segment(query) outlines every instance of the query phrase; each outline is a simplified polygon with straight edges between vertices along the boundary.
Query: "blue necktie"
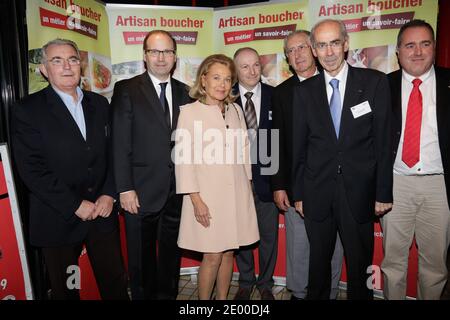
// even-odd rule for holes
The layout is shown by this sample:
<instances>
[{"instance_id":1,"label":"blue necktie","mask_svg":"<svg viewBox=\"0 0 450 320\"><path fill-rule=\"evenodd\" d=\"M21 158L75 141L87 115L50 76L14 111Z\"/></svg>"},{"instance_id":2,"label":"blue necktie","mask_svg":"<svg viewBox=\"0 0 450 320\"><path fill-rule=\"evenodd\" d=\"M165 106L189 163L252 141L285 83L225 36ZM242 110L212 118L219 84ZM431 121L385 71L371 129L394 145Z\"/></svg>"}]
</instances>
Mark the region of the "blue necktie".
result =
<instances>
[{"instance_id":1,"label":"blue necktie","mask_svg":"<svg viewBox=\"0 0 450 320\"><path fill-rule=\"evenodd\" d=\"M167 82L162 82L159 84L161 87L161 92L159 98L160 101L163 108L166 121L170 129L171 127L170 113L168 103L166 97L166 90Z\"/></svg>"},{"instance_id":2,"label":"blue necktie","mask_svg":"<svg viewBox=\"0 0 450 320\"><path fill-rule=\"evenodd\" d=\"M336 134L336 137L339 138L339 134L341 115L341 98L339 88L339 80L335 79L331 79L329 83L332 87L333 88L333 92L330 101L330 111L332 118Z\"/></svg>"}]
</instances>

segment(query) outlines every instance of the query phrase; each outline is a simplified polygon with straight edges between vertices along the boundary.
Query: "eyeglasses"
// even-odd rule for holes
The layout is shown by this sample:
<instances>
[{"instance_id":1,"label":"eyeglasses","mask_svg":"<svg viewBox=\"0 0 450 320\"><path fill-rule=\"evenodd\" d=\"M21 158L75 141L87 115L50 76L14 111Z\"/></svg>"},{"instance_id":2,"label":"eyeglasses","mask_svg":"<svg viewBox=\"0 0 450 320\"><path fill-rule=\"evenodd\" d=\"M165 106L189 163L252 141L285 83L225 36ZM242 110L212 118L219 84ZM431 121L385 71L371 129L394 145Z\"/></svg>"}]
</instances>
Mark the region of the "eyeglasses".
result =
<instances>
[{"instance_id":1,"label":"eyeglasses","mask_svg":"<svg viewBox=\"0 0 450 320\"><path fill-rule=\"evenodd\" d=\"M302 44L295 47L288 48L286 49L286 53L289 55L296 53L297 51L302 52L309 48L309 45L305 44Z\"/></svg>"},{"instance_id":2,"label":"eyeglasses","mask_svg":"<svg viewBox=\"0 0 450 320\"><path fill-rule=\"evenodd\" d=\"M80 64L80 59L77 57L71 57L67 59L66 59L59 57L55 57L46 61L50 62L52 65L57 66L64 66L65 60L71 66L75 66Z\"/></svg>"},{"instance_id":3,"label":"eyeglasses","mask_svg":"<svg viewBox=\"0 0 450 320\"><path fill-rule=\"evenodd\" d=\"M145 50L146 55L147 54L150 54L150 56L155 57L159 57L160 54L163 54L164 57L173 57L175 54L175 50L168 50L170 49L162 50L152 49L149 49Z\"/></svg>"},{"instance_id":4,"label":"eyeglasses","mask_svg":"<svg viewBox=\"0 0 450 320\"><path fill-rule=\"evenodd\" d=\"M344 42L343 40L335 40L328 43L322 42L316 43L314 46L315 49L320 50L325 50L329 47L330 47L334 49L341 48L341 47Z\"/></svg>"}]
</instances>

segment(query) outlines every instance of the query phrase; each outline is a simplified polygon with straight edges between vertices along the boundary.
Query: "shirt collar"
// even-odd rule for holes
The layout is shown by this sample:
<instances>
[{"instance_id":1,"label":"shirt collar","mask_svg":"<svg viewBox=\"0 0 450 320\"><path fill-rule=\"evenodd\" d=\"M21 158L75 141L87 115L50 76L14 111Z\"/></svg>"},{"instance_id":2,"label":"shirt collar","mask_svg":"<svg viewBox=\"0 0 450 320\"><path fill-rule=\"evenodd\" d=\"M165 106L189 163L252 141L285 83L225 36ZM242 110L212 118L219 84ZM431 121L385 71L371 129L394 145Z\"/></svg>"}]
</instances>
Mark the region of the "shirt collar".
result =
<instances>
[{"instance_id":1,"label":"shirt collar","mask_svg":"<svg viewBox=\"0 0 450 320\"><path fill-rule=\"evenodd\" d=\"M301 76L297 74L298 79L299 77L300 82L301 82L307 79L308 78L302 77ZM311 77L312 77L320 73L319 72L317 68L317 66L314 73Z\"/></svg>"},{"instance_id":2,"label":"shirt collar","mask_svg":"<svg viewBox=\"0 0 450 320\"><path fill-rule=\"evenodd\" d=\"M157 78L149 72L148 73L151 79L153 84L155 85L153 86L159 86L160 82L161 83L167 82L169 86L171 78L169 74L169 76L166 80L162 81Z\"/></svg>"},{"instance_id":3,"label":"shirt collar","mask_svg":"<svg viewBox=\"0 0 450 320\"><path fill-rule=\"evenodd\" d=\"M251 90L248 90L239 83L239 90L242 96L246 94L244 93L251 92L252 92L254 97L256 97L260 95L261 89L261 84L259 81L256 86Z\"/></svg>"},{"instance_id":4,"label":"shirt collar","mask_svg":"<svg viewBox=\"0 0 450 320\"><path fill-rule=\"evenodd\" d=\"M403 79L410 83L412 83L413 80L417 78L421 80L422 82L422 83L429 79L430 77L434 76L435 73L434 66L430 66L432 67L426 72L419 77L412 76L403 69L402 68L402 73Z\"/></svg>"},{"instance_id":5,"label":"shirt collar","mask_svg":"<svg viewBox=\"0 0 450 320\"><path fill-rule=\"evenodd\" d=\"M329 85L329 83L331 79L335 79L339 80L339 83L346 83L348 72L348 65L346 61L344 61L344 65L343 67L336 76L332 77L325 69L324 71L324 75L326 84Z\"/></svg>"},{"instance_id":6,"label":"shirt collar","mask_svg":"<svg viewBox=\"0 0 450 320\"><path fill-rule=\"evenodd\" d=\"M74 101L72 96L58 89L54 86L51 87L54 89L54 90L63 101L66 106L69 104L74 104ZM83 91L77 85L76 89L77 97L77 103L80 103L82 100L84 96Z\"/></svg>"}]
</instances>

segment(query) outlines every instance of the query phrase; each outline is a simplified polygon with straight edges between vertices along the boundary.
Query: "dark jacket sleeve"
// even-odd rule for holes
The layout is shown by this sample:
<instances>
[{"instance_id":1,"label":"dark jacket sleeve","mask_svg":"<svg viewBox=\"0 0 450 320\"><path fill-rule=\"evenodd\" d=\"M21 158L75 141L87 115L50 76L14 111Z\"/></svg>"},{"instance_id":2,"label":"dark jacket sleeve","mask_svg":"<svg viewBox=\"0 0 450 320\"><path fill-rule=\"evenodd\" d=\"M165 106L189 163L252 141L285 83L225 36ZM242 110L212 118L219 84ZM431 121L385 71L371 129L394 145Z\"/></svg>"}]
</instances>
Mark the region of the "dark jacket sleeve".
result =
<instances>
[{"instance_id":1,"label":"dark jacket sleeve","mask_svg":"<svg viewBox=\"0 0 450 320\"><path fill-rule=\"evenodd\" d=\"M293 201L303 201L304 195L304 172L306 159L307 137L308 132L306 123L307 117L306 106L304 100L306 92L301 92L302 88L297 86L294 90L293 99L293 115L292 119L293 123L293 134L292 157L292 179L291 184Z\"/></svg>"},{"instance_id":2,"label":"dark jacket sleeve","mask_svg":"<svg viewBox=\"0 0 450 320\"><path fill-rule=\"evenodd\" d=\"M117 199L117 193L114 180L114 169L112 145L111 128L111 109L108 102L106 98L98 96L99 100L99 106L102 110L104 114L104 120L105 136L107 148L106 153L106 166L105 181L101 189L101 195L107 195Z\"/></svg>"},{"instance_id":3,"label":"dark jacket sleeve","mask_svg":"<svg viewBox=\"0 0 450 320\"><path fill-rule=\"evenodd\" d=\"M115 182L118 193L135 189L132 172L132 127L133 117L134 117L132 104L129 92L123 82L118 82L115 86L111 103L112 113L112 138L114 165L114 172Z\"/></svg>"},{"instance_id":4,"label":"dark jacket sleeve","mask_svg":"<svg viewBox=\"0 0 450 320\"><path fill-rule=\"evenodd\" d=\"M377 163L376 188L376 201L380 202L389 203L393 202L392 188L393 186L393 168L391 156L392 143L391 128L391 114L392 110L391 105L391 94L389 84L387 77L384 75L380 75L376 90L377 93L374 99L374 138L376 151Z\"/></svg>"},{"instance_id":5,"label":"dark jacket sleeve","mask_svg":"<svg viewBox=\"0 0 450 320\"><path fill-rule=\"evenodd\" d=\"M288 185L286 179L287 175L286 170L286 154L285 145L286 143L284 118L282 100L280 96L282 90L279 88L275 88L273 92L272 101L272 130L278 130L279 136L278 147L279 145L279 169L275 174L271 176L271 187L272 191L283 190L287 190Z\"/></svg>"}]
</instances>

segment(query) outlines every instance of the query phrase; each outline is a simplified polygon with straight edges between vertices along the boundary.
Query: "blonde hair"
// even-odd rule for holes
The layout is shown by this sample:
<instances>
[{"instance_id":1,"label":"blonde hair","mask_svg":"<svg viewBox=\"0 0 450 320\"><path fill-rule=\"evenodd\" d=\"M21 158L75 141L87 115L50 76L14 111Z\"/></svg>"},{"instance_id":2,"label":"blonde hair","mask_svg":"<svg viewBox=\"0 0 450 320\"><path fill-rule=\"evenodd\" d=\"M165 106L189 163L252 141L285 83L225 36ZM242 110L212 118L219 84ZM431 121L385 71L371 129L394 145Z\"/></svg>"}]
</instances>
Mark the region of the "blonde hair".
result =
<instances>
[{"instance_id":1,"label":"blonde hair","mask_svg":"<svg viewBox=\"0 0 450 320\"><path fill-rule=\"evenodd\" d=\"M213 64L217 63L221 64L225 66L230 70L232 79L232 86L236 83L237 79L237 75L235 66L233 60L225 55L221 54L215 54L207 57L203 61L199 67L194 84L191 88L189 92L189 96L194 99L200 100L203 103L206 97L206 92L202 85L202 76L207 74ZM232 90L224 100L225 104L231 103L235 100L237 96L233 95Z\"/></svg>"}]
</instances>

